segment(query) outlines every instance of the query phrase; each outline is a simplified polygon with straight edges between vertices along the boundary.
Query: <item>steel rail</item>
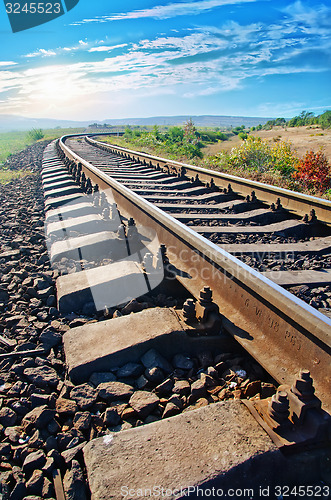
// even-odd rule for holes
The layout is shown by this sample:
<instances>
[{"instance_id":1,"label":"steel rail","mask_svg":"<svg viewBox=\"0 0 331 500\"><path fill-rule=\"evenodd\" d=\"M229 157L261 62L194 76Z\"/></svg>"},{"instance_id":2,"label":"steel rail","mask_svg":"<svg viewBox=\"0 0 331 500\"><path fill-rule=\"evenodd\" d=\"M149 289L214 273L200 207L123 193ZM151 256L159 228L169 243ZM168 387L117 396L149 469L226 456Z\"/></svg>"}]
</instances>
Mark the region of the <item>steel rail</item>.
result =
<instances>
[{"instance_id":1,"label":"steel rail","mask_svg":"<svg viewBox=\"0 0 331 500\"><path fill-rule=\"evenodd\" d=\"M331 320L220 248L175 219L101 171L75 153L65 144L65 140L73 136L63 136L60 141L60 147L69 158L82 164L84 173L103 190L111 188L114 198L120 209L134 218L138 227L149 227L156 231L160 242L167 246L170 261L178 271L177 279L197 298L202 285L208 285L213 291L213 298L226 320L226 328L234 337L279 383L291 384L294 376L301 368L309 369L315 382L316 393L323 403L323 408L331 413L331 394L330 390L331 374L330 368L331 340Z\"/></svg>"},{"instance_id":2,"label":"steel rail","mask_svg":"<svg viewBox=\"0 0 331 500\"><path fill-rule=\"evenodd\" d=\"M106 147L110 152L123 154L130 158L140 161L147 161L162 168L169 168L170 172L180 172L183 168L188 177L194 177L198 174L201 181L210 183L212 177L216 186L226 188L230 182L233 190L246 197L254 190L258 199L269 204L276 202L279 197L283 207L293 213L302 217L314 209L318 220L326 224L331 225L331 201L319 198L255 181L238 177L233 175L222 173L183 163L131 150L121 147L94 140L89 136L87 140L91 145Z\"/></svg>"}]
</instances>

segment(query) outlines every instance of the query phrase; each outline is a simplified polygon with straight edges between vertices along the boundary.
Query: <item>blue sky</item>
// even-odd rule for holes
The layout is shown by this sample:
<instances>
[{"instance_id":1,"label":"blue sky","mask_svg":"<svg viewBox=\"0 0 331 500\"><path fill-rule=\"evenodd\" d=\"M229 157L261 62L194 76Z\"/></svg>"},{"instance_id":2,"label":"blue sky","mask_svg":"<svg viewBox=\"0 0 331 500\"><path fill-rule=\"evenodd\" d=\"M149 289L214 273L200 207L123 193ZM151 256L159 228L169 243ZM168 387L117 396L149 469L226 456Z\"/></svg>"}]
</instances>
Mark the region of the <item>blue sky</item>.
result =
<instances>
[{"instance_id":1,"label":"blue sky","mask_svg":"<svg viewBox=\"0 0 331 500\"><path fill-rule=\"evenodd\" d=\"M108 0L80 0L77 6L62 16L41 26L12 34L4 4L0 3L0 114L11 114L62 119L93 120L164 115L200 115L204 114L271 117L291 117L303 110L308 110L318 114L331 107L331 5L329 0L302 0L294 1L276 0L153 0L112 2Z\"/></svg>"}]
</instances>

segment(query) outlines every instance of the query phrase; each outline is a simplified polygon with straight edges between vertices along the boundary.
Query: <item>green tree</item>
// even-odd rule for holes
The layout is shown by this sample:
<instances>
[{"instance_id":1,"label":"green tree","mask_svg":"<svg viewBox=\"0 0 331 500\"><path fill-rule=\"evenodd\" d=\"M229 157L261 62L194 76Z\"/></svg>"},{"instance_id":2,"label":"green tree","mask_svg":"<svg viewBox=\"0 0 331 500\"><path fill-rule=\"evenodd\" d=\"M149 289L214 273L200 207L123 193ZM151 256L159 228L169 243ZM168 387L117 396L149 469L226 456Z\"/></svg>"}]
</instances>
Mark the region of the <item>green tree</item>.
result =
<instances>
[{"instance_id":1,"label":"green tree","mask_svg":"<svg viewBox=\"0 0 331 500\"><path fill-rule=\"evenodd\" d=\"M129 128L131 127L127 125L125 128L124 136L127 138L132 138L133 132L131 128Z\"/></svg>"},{"instance_id":2,"label":"green tree","mask_svg":"<svg viewBox=\"0 0 331 500\"><path fill-rule=\"evenodd\" d=\"M174 127L170 127L167 133L167 135L171 142L173 142L177 143L182 142L184 137L184 133L183 129L177 126L172 126Z\"/></svg>"},{"instance_id":3,"label":"green tree","mask_svg":"<svg viewBox=\"0 0 331 500\"><path fill-rule=\"evenodd\" d=\"M191 118L185 122L184 127L184 133L183 142L186 153L192 158L196 156L197 157L202 157L202 154L200 150L199 135L195 126Z\"/></svg>"},{"instance_id":4,"label":"green tree","mask_svg":"<svg viewBox=\"0 0 331 500\"><path fill-rule=\"evenodd\" d=\"M329 110L327 111L326 111L318 117L318 123L323 129L331 127L331 111Z\"/></svg>"},{"instance_id":5,"label":"green tree","mask_svg":"<svg viewBox=\"0 0 331 500\"><path fill-rule=\"evenodd\" d=\"M152 135L156 138L154 139L159 140L161 139L161 135L158 127L156 124L153 126Z\"/></svg>"}]
</instances>

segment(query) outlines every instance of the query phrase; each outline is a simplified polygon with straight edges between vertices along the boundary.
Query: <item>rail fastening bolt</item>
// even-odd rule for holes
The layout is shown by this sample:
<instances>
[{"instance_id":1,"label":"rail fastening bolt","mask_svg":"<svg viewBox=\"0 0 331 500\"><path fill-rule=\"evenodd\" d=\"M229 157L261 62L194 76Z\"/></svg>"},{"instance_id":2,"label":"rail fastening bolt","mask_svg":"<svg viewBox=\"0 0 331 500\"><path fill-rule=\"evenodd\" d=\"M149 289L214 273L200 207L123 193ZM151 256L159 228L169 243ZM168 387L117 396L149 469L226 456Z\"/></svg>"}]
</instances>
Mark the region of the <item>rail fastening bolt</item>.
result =
<instances>
[{"instance_id":1,"label":"rail fastening bolt","mask_svg":"<svg viewBox=\"0 0 331 500\"><path fill-rule=\"evenodd\" d=\"M297 376L291 388L291 392L296 395L299 399L308 401L314 397L315 389L313 386L313 380L310 374L309 370L302 369Z\"/></svg>"},{"instance_id":2,"label":"rail fastening bolt","mask_svg":"<svg viewBox=\"0 0 331 500\"><path fill-rule=\"evenodd\" d=\"M212 291L210 287L208 286L204 286L204 288L200 290L200 302L202 301L207 302L211 302L212 300Z\"/></svg>"},{"instance_id":3,"label":"rail fastening bolt","mask_svg":"<svg viewBox=\"0 0 331 500\"><path fill-rule=\"evenodd\" d=\"M268 407L268 412L270 417L278 423L280 424L287 420L289 415L289 401L287 393L284 391L279 391L273 395Z\"/></svg>"},{"instance_id":4,"label":"rail fastening bolt","mask_svg":"<svg viewBox=\"0 0 331 500\"><path fill-rule=\"evenodd\" d=\"M183 315L186 321L195 320L196 318L196 311L195 304L193 300L194 299L188 299L184 302L183 307Z\"/></svg>"}]
</instances>

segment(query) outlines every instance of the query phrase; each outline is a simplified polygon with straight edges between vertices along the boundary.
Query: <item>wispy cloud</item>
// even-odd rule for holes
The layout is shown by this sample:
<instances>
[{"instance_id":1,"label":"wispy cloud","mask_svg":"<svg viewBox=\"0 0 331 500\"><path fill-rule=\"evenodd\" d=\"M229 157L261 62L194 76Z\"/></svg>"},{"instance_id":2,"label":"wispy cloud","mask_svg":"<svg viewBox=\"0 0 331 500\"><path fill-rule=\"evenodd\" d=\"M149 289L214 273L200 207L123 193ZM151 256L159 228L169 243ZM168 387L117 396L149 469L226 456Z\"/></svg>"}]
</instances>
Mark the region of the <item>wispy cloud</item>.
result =
<instances>
[{"instance_id":1,"label":"wispy cloud","mask_svg":"<svg viewBox=\"0 0 331 500\"><path fill-rule=\"evenodd\" d=\"M82 50L86 51L85 50L89 47L89 43L85 41L81 40L79 40L79 42L73 46L67 47L59 47L55 49L47 49L41 48L39 49L34 52L23 55L23 57L31 58L38 57L50 57L59 55L63 53L67 53Z\"/></svg>"},{"instance_id":2,"label":"wispy cloud","mask_svg":"<svg viewBox=\"0 0 331 500\"><path fill-rule=\"evenodd\" d=\"M53 50L47 50L42 48L32 53L26 54L25 57L30 58L42 56L40 57L48 57L55 56L58 54Z\"/></svg>"},{"instance_id":3,"label":"wispy cloud","mask_svg":"<svg viewBox=\"0 0 331 500\"><path fill-rule=\"evenodd\" d=\"M178 2L165 5L160 5L147 9L136 10L107 16L101 16L72 23L72 25L76 25L91 23L103 23L105 22L132 19L151 18L156 19L167 19L183 15L187 16L192 15L198 15L216 8L228 5L256 2L258 0L199 0L201 1L185 2Z\"/></svg>"},{"instance_id":4,"label":"wispy cloud","mask_svg":"<svg viewBox=\"0 0 331 500\"><path fill-rule=\"evenodd\" d=\"M122 43L124 44L120 44L111 46L99 46L93 47L88 50L88 52L109 52L115 49L119 48L123 48L129 45L126 43Z\"/></svg>"},{"instance_id":5,"label":"wispy cloud","mask_svg":"<svg viewBox=\"0 0 331 500\"><path fill-rule=\"evenodd\" d=\"M5 67L17 65L17 63L13 61L0 61L0 67Z\"/></svg>"}]
</instances>

